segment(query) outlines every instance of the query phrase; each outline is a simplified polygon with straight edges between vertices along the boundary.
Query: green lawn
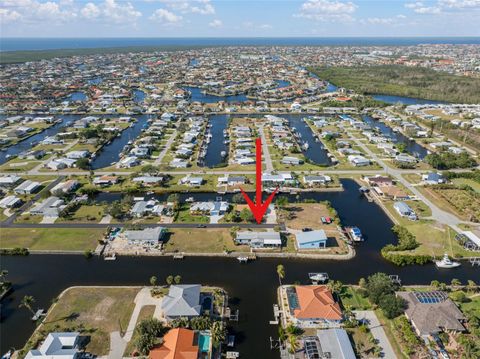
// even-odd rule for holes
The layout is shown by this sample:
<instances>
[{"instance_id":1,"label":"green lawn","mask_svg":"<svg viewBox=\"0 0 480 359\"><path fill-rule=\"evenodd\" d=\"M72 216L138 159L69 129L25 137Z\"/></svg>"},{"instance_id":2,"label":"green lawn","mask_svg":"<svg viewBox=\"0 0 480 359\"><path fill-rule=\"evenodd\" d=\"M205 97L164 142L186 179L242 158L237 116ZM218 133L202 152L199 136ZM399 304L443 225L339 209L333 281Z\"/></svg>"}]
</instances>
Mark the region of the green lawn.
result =
<instances>
[{"instance_id":1,"label":"green lawn","mask_svg":"<svg viewBox=\"0 0 480 359\"><path fill-rule=\"evenodd\" d=\"M183 205L179 211L177 216L175 222L190 223L209 223L209 217L204 215L194 215L190 213L190 206L188 205Z\"/></svg>"},{"instance_id":2,"label":"green lawn","mask_svg":"<svg viewBox=\"0 0 480 359\"><path fill-rule=\"evenodd\" d=\"M359 292L358 288L350 286L344 286L340 294L341 301L344 308L350 306L354 310L367 310L371 309L371 305L368 299L363 297Z\"/></svg>"},{"instance_id":3,"label":"green lawn","mask_svg":"<svg viewBox=\"0 0 480 359\"><path fill-rule=\"evenodd\" d=\"M23 247L32 250L54 250L77 251L92 250L96 248L99 239L101 239L106 229L96 228L30 228L2 228L2 234L0 244L0 248L8 248Z\"/></svg>"},{"instance_id":4,"label":"green lawn","mask_svg":"<svg viewBox=\"0 0 480 359\"><path fill-rule=\"evenodd\" d=\"M248 246L236 246L233 241L230 234L229 229L220 229L206 228L204 229L177 229L173 230L168 241L165 246L166 252L180 251L178 252L201 253L221 253L226 250L233 251L249 251Z\"/></svg>"},{"instance_id":5,"label":"green lawn","mask_svg":"<svg viewBox=\"0 0 480 359\"><path fill-rule=\"evenodd\" d=\"M480 193L480 183L477 182L471 179L463 178L455 178L451 181L455 184L458 185L467 185L471 187L478 193Z\"/></svg>"},{"instance_id":6,"label":"green lawn","mask_svg":"<svg viewBox=\"0 0 480 359\"><path fill-rule=\"evenodd\" d=\"M71 215L64 218L59 218L56 222L91 222L95 223L100 221L104 215L106 206L98 205L82 205Z\"/></svg>"},{"instance_id":7,"label":"green lawn","mask_svg":"<svg viewBox=\"0 0 480 359\"><path fill-rule=\"evenodd\" d=\"M53 331L66 331L79 330L90 339L85 351L99 356L108 354L110 346L109 332L119 331L123 334L127 327L134 307L134 299L139 290L139 287L118 288L78 287L72 287L63 294L49 311L43 323L37 330L27 344L24 349L29 349L34 341L43 337L42 333L47 333ZM82 325L85 330L80 330Z\"/></svg>"}]
</instances>

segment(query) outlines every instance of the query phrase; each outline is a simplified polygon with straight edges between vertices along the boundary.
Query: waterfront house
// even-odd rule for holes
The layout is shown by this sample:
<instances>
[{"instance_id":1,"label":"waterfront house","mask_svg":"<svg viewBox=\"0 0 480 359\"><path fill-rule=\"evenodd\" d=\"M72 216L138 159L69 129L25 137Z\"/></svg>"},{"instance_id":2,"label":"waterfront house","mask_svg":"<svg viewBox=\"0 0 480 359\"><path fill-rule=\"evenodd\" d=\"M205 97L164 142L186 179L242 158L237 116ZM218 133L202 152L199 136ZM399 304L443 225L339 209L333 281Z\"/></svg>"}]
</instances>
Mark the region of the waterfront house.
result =
<instances>
[{"instance_id":1,"label":"waterfront house","mask_svg":"<svg viewBox=\"0 0 480 359\"><path fill-rule=\"evenodd\" d=\"M67 152L65 156L70 159L72 159L76 160L89 157L90 153L88 150L79 150L77 151L73 151Z\"/></svg>"},{"instance_id":2,"label":"waterfront house","mask_svg":"<svg viewBox=\"0 0 480 359\"><path fill-rule=\"evenodd\" d=\"M95 178L94 177L93 184L96 185L103 187L112 185L118 183L118 177L116 176L103 175Z\"/></svg>"},{"instance_id":3,"label":"waterfront house","mask_svg":"<svg viewBox=\"0 0 480 359\"><path fill-rule=\"evenodd\" d=\"M137 183L141 183L142 185L149 186L154 186L160 184L164 181L164 177L160 176L140 176L132 179L132 182Z\"/></svg>"},{"instance_id":4,"label":"waterfront house","mask_svg":"<svg viewBox=\"0 0 480 359\"><path fill-rule=\"evenodd\" d=\"M52 196L33 206L29 211L31 215L39 215L47 217L58 217L59 213L66 207L63 200L55 196Z\"/></svg>"},{"instance_id":5,"label":"waterfront house","mask_svg":"<svg viewBox=\"0 0 480 359\"><path fill-rule=\"evenodd\" d=\"M262 185L266 187L275 187L285 185L294 185L296 181L295 180L291 174L292 173L286 173L272 174L264 173L266 174L262 174Z\"/></svg>"},{"instance_id":6,"label":"waterfront house","mask_svg":"<svg viewBox=\"0 0 480 359\"><path fill-rule=\"evenodd\" d=\"M130 168L135 166L140 165L140 160L135 156L128 156L123 158L117 163L116 167L119 168Z\"/></svg>"},{"instance_id":7,"label":"waterfront house","mask_svg":"<svg viewBox=\"0 0 480 359\"><path fill-rule=\"evenodd\" d=\"M324 185L332 181L331 177L330 176L322 175L307 175L303 177L303 182L304 182L306 186L313 187L320 185Z\"/></svg>"},{"instance_id":8,"label":"waterfront house","mask_svg":"<svg viewBox=\"0 0 480 359\"><path fill-rule=\"evenodd\" d=\"M0 208L4 208L4 209L8 208L12 208L20 206L22 204L22 200L17 197L13 195L9 195L11 196L7 196L0 200Z\"/></svg>"},{"instance_id":9,"label":"waterfront house","mask_svg":"<svg viewBox=\"0 0 480 359\"><path fill-rule=\"evenodd\" d=\"M421 292L413 291L411 292L397 292L396 295L405 300L407 304L405 311L405 316L409 319L418 335L422 337L427 337L441 333L439 332L458 333L466 331L464 325L466 318L452 300L448 298L448 294L444 292L439 291Z\"/></svg>"},{"instance_id":10,"label":"waterfront house","mask_svg":"<svg viewBox=\"0 0 480 359\"><path fill-rule=\"evenodd\" d=\"M228 174L227 174L223 177L219 177L218 180L218 184L221 185L235 186L244 184L248 181L247 180L245 176L235 176Z\"/></svg>"},{"instance_id":11,"label":"waterfront house","mask_svg":"<svg viewBox=\"0 0 480 359\"><path fill-rule=\"evenodd\" d=\"M200 187L203 183L204 181L202 177L194 177L190 175L187 175L179 180L179 184L182 185L187 185L191 187Z\"/></svg>"},{"instance_id":12,"label":"waterfront house","mask_svg":"<svg viewBox=\"0 0 480 359\"><path fill-rule=\"evenodd\" d=\"M152 247L158 245L166 233L167 232L166 228L162 227L154 227L150 228L145 228L141 230L125 230L124 235L130 245L140 245L146 247Z\"/></svg>"},{"instance_id":13,"label":"waterfront house","mask_svg":"<svg viewBox=\"0 0 480 359\"><path fill-rule=\"evenodd\" d=\"M137 201L133 206L130 212L133 216L138 218L142 217L147 214L150 214L160 216L164 210L164 206L158 204L156 200L142 201L144 200L140 201Z\"/></svg>"},{"instance_id":14,"label":"waterfront house","mask_svg":"<svg viewBox=\"0 0 480 359\"><path fill-rule=\"evenodd\" d=\"M190 211L193 214L205 214L213 216L223 215L228 211L229 207L229 203L224 201L210 201L206 202L196 202L191 204Z\"/></svg>"},{"instance_id":15,"label":"waterfront house","mask_svg":"<svg viewBox=\"0 0 480 359\"><path fill-rule=\"evenodd\" d=\"M41 184L39 182L28 180L26 180L14 189L15 194L24 195L31 194L38 190Z\"/></svg>"},{"instance_id":16,"label":"waterfront house","mask_svg":"<svg viewBox=\"0 0 480 359\"><path fill-rule=\"evenodd\" d=\"M80 358L81 355L79 351L80 343L80 332L54 332L48 334L41 346L37 349L30 350L25 357L25 359L73 359Z\"/></svg>"},{"instance_id":17,"label":"waterfront house","mask_svg":"<svg viewBox=\"0 0 480 359\"><path fill-rule=\"evenodd\" d=\"M431 173L423 174L422 177L422 183L430 185L433 185L445 183L446 181L445 177L441 174L436 172L429 172Z\"/></svg>"},{"instance_id":18,"label":"waterfront house","mask_svg":"<svg viewBox=\"0 0 480 359\"><path fill-rule=\"evenodd\" d=\"M314 230L310 231L305 232L301 231L295 234L296 240L297 249L301 250L306 249L313 249L326 248L328 239L326 234L324 230Z\"/></svg>"},{"instance_id":19,"label":"waterfront house","mask_svg":"<svg viewBox=\"0 0 480 359\"><path fill-rule=\"evenodd\" d=\"M376 176L369 177L365 177L364 179L369 185L373 187L375 186L380 187L387 186L391 186L393 185L393 181L390 177L378 175L374 175Z\"/></svg>"},{"instance_id":20,"label":"waterfront house","mask_svg":"<svg viewBox=\"0 0 480 359\"><path fill-rule=\"evenodd\" d=\"M202 331L200 332L184 328L175 328L169 330L163 337L162 343L150 350L148 357L151 359L195 359L199 358L206 359L210 359L211 346L210 333L207 331Z\"/></svg>"},{"instance_id":21,"label":"waterfront house","mask_svg":"<svg viewBox=\"0 0 480 359\"><path fill-rule=\"evenodd\" d=\"M410 219L414 220L418 219L413 209L404 202L395 202L393 206L400 216L404 217L408 217Z\"/></svg>"},{"instance_id":22,"label":"waterfront house","mask_svg":"<svg viewBox=\"0 0 480 359\"><path fill-rule=\"evenodd\" d=\"M331 329L327 329L317 330L316 336L305 336L301 338L305 352L305 359L329 358L336 359L356 359L356 357L347 333L344 329L338 328L333 328Z\"/></svg>"},{"instance_id":23,"label":"waterfront house","mask_svg":"<svg viewBox=\"0 0 480 359\"><path fill-rule=\"evenodd\" d=\"M189 162L183 159L178 158L174 158L169 164L170 167L177 168L186 168L189 166Z\"/></svg>"},{"instance_id":24,"label":"waterfront house","mask_svg":"<svg viewBox=\"0 0 480 359\"><path fill-rule=\"evenodd\" d=\"M171 285L169 289L169 293L163 297L161 306L163 313L163 315L168 322L177 318L190 318L200 316L202 308L201 303L201 285L197 284L191 285Z\"/></svg>"},{"instance_id":25,"label":"waterfront house","mask_svg":"<svg viewBox=\"0 0 480 359\"><path fill-rule=\"evenodd\" d=\"M48 162L45 166L53 170L60 170L68 167L69 168L74 166L77 160L65 158L58 158L52 160Z\"/></svg>"},{"instance_id":26,"label":"waterfront house","mask_svg":"<svg viewBox=\"0 0 480 359\"><path fill-rule=\"evenodd\" d=\"M276 232L260 232L244 231L240 231L236 233L235 244L240 245L248 245L252 248L277 248L281 247L282 243L280 233Z\"/></svg>"},{"instance_id":27,"label":"waterfront house","mask_svg":"<svg viewBox=\"0 0 480 359\"><path fill-rule=\"evenodd\" d=\"M69 180L56 184L50 191L50 193L54 195L66 194L70 193L75 190L79 186L79 182L75 180Z\"/></svg>"},{"instance_id":28,"label":"waterfront house","mask_svg":"<svg viewBox=\"0 0 480 359\"><path fill-rule=\"evenodd\" d=\"M408 200L410 197L406 192L399 188L394 185L389 186L373 187L373 191L379 195L380 196L393 200L397 201L402 200Z\"/></svg>"},{"instance_id":29,"label":"waterfront house","mask_svg":"<svg viewBox=\"0 0 480 359\"><path fill-rule=\"evenodd\" d=\"M289 308L294 324L304 328L313 327L321 327L328 328L339 327L343 319L343 315L339 303L334 299L333 294L326 285L301 285L286 288Z\"/></svg>"},{"instance_id":30,"label":"waterfront house","mask_svg":"<svg viewBox=\"0 0 480 359\"><path fill-rule=\"evenodd\" d=\"M396 156L395 156L394 160L399 163L404 164L415 164L417 163L417 159L415 157L405 154L400 154Z\"/></svg>"}]
</instances>

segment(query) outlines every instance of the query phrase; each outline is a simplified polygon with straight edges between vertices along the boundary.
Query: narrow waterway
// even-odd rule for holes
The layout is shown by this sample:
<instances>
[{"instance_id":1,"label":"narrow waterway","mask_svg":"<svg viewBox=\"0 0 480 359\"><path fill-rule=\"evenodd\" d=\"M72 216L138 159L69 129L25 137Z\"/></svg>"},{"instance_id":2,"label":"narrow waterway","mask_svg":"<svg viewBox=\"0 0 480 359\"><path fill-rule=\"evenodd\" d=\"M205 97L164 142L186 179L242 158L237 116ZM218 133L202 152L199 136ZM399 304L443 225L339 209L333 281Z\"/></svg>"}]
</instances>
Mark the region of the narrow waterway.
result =
<instances>
[{"instance_id":1,"label":"narrow waterway","mask_svg":"<svg viewBox=\"0 0 480 359\"><path fill-rule=\"evenodd\" d=\"M399 103L403 105L407 105L428 104L445 104L445 102L418 98L399 96L379 94L372 94L373 99L380 101L382 101L389 104L395 104Z\"/></svg>"},{"instance_id":2,"label":"narrow waterway","mask_svg":"<svg viewBox=\"0 0 480 359\"><path fill-rule=\"evenodd\" d=\"M288 119L290 127L293 128L293 126L302 137L298 140L300 146L302 146L302 151L306 158L316 164L328 166L331 162L328 156L328 152L320 141L316 141L316 138L313 133L310 127L302 119L306 116L300 115L283 115L279 117L284 117ZM303 145L307 143L309 148L305 148Z\"/></svg>"},{"instance_id":3,"label":"narrow waterway","mask_svg":"<svg viewBox=\"0 0 480 359\"><path fill-rule=\"evenodd\" d=\"M410 139L401 133L399 132L394 132L392 128L380 121L373 119L371 116L365 115L362 117L363 121L367 123L371 126L377 128L381 133L387 137L392 139L393 142L398 143L402 143L406 145L406 149L409 153L418 158L422 159L428 154L428 150L424 147L419 144L414 140Z\"/></svg>"},{"instance_id":4,"label":"narrow waterway","mask_svg":"<svg viewBox=\"0 0 480 359\"><path fill-rule=\"evenodd\" d=\"M143 91L142 90L134 89L133 92L133 101L136 103L141 103L145 100L146 96L146 93Z\"/></svg>"},{"instance_id":5,"label":"narrow waterway","mask_svg":"<svg viewBox=\"0 0 480 359\"><path fill-rule=\"evenodd\" d=\"M65 255L31 255L27 257L1 257L2 268L9 271L8 279L14 283L14 292L1 304L2 326L0 345L2 353L11 347L21 347L34 329L34 324L29 320L30 312L18 306L23 295L33 295L36 300L35 307L48 308L52 300L66 288L73 285L148 285L149 278L154 275L161 279L171 274L180 274L184 283L200 283L224 287L229 293L233 307L240 309L240 321L233 327L238 339L236 349L240 351L242 358L278 358L278 351L270 351L269 336L277 337L277 327L267 324L273 317L273 306L277 286L276 265L282 263L286 269L284 283L307 282L308 272L328 272L331 278L347 283L357 283L359 279L379 271L400 276L404 284L426 284L435 279L446 282L458 277L462 282L479 276L479 270L465 263L462 267L452 270L438 270L434 265L397 267L383 260L379 253L380 248L396 240L390 229L393 223L375 203L368 202L358 191L358 184L350 180L344 180L343 185L346 191L325 193L305 193L305 197L329 200L338 212L344 225L359 225L367 240L357 247L357 257L348 261L283 259L272 259L262 258L246 265L240 265L235 259L219 258L187 258L182 261L176 261L171 258L141 257L122 257L114 261L104 261L97 258L88 260L81 256ZM191 194L197 199L213 194Z\"/></svg>"},{"instance_id":6,"label":"narrow waterway","mask_svg":"<svg viewBox=\"0 0 480 359\"><path fill-rule=\"evenodd\" d=\"M210 141L207 146L207 150L206 155L204 159L204 166L209 167L214 167L224 162L228 161L227 156L229 152L229 144L224 142L227 140L224 136L223 131L228 128L228 121L230 117L229 115L213 115L209 117L209 123L211 124L210 131L211 135ZM226 155L222 156L223 151Z\"/></svg>"},{"instance_id":7,"label":"narrow waterway","mask_svg":"<svg viewBox=\"0 0 480 359\"><path fill-rule=\"evenodd\" d=\"M60 122L57 123L43 131L25 139L9 147L5 148L5 150L0 152L0 164L7 162L8 158L15 156L25 151L29 150L48 136L52 136L58 133L60 129L64 127L71 122L79 117L75 115L62 115L58 117L56 115L55 118L60 118Z\"/></svg>"},{"instance_id":8,"label":"narrow waterway","mask_svg":"<svg viewBox=\"0 0 480 359\"><path fill-rule=\"evenodd\" d=\"M84 102L88 100L88 98L86 94L84 92L80 91L77 91L72 93L65 98L66 101L73 102L79 101Z\"/></svg>"},{"instance_id":9,"label":"narrow waterway","mask_svg":"<svg viewBox=\"0 0 480 359\"><path fill-rule=\"evenodd\" d=\"M187 86L182 88L191 92L191 96L190 101L193 102L210 103L214 103L222 101L230 103L237 103L244 102L248 101L248 100L245 94L241 94L229 96L216 96L204 93L203 93L201 88Z\"/></svg>"},{"instance_id":10,"label":"narrow waterway","mask_svg":"<svg viewBox=\"0 0 480 359\"><path fill-rule=\"evenodd\" d=\"M91 163L92 169L97 169L110 166L113 163L118 161L120 157L122 151L129 141L133 141L141 134L142 130L148 127L148 123L149 115L139 115L133 117L138 120L134 122L132 127L128 127L121 133L120 137L115 137L110 144L106 145L98 152L96 157Z\"/></svg>"}]
</instances>

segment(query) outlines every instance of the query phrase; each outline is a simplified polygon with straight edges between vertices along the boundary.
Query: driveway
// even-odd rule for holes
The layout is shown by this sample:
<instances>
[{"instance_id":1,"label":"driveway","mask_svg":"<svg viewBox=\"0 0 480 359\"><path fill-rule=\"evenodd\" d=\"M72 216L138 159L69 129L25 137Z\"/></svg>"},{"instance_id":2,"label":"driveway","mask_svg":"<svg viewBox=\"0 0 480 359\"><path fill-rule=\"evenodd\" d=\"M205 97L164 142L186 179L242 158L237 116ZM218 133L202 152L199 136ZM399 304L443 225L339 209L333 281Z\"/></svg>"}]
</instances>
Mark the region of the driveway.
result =
<instances>
[{"instance_id":1,"label":"driveway","mask_svg":"<svg viewBox=\"0 0 480 359\"><path fill-rule=\"evenodd\" d=\"M382 349L382 354L383 358L392 359L397 358L383 328L378 319L374 311L353 311L356 319L366 324L370 330L374 338L377 340L378 344Z\"/></svg>"}]
</instances>

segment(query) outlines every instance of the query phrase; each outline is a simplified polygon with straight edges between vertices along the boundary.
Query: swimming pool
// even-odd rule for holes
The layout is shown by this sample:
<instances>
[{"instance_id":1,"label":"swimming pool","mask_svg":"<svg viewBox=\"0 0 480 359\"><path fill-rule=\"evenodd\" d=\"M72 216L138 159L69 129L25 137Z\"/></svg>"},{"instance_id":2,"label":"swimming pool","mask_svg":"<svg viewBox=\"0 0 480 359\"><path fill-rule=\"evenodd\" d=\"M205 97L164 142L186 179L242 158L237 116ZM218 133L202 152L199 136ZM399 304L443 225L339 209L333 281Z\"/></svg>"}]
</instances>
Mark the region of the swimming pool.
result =
<instances>
[{"instance_id":1,"label":"swimming pool","mask_svg":"<svg viewBox=\"0 0 480 359\"><path fill-rule=\"evenodd\" d=\"M201 353L208 353L210 348L210 334L208 333L199 332L198 346Z\"/></svg>"}]
</instances>

